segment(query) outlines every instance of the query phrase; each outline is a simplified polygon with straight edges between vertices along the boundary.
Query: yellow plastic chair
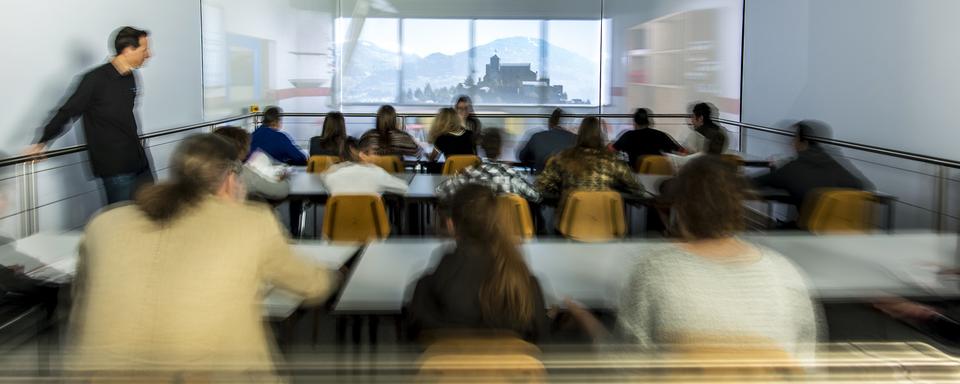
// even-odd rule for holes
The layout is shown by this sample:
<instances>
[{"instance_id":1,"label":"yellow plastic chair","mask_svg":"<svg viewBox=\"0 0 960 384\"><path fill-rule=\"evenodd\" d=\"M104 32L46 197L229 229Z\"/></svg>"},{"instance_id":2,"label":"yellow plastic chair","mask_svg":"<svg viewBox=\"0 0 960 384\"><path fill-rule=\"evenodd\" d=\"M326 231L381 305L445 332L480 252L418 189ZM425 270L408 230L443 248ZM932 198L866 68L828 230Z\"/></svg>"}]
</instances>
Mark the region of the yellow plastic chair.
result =
<instances>
[{"instance_id":1,"label":"yellow plastic chair","mask_svg":"<svg viewBox=\"0 0 960 384\"><path fill-rule=\"evenodd\" d=\"M867 233L873 228L873 211L875 199L873 194L866 191L851 189L841 189L825 188L811 192L804 203L800 220L801 227L815 233Z\"/></svg>"},{"instance_id":2,"label":"yellow plastic chair","mask_svg":"<svg viewBox=\"0 0 960 384\"><path fill-rule=\"evenodd\" d=\"M371 162L387 171L389 173L402 173L404 170L404 165L401 156L373 156Z\"/></svg>"},{"instance_id":3,"label":"yellow plastic chair","mask_svg":"<svg viewBox=\"0 0 960 384\"><path fill-rule=\"evenodd\" d=\"M443 175L454 175L466 168L481 164L481 161L479 157L475 155L453 155L446 158L442 172Z\"/></svg>"},{"instance_id":4,"label":"yellow plastic chair","mask_svg":"<svg viewBox=\"0 0 960 384\"><path fill-rule=\"evenodd\" d=\"M642 174L661 175L665 175L669 176L674 174L673 166L666 156L656 155L647 155L649 156L644 156L638 160L637 168L637 172Z\"/></svg>"},{"instance_id":5,"label":"yellow plastic chair","mask_svg":"<svg viewBox=\"0 0 960 384\"><path fill-rule=\"evenodd\" d=\"M323 236L330 241L361 242L366 242L376 239L384 239L390 234L390 227L387 214L381 197L376 195L333 195L327 200L323 224Z\"/></svg>"},{"instance_id":6,"label":"yellow plastic chair","mask_svg":"<svg viewBox=\"0 0 960 384\"><path fill-rule=\"evenodd\" d=\"M569 194L560 215L558 230L566 237L579 241L590 242L607 241L622 238L626 232L625 216L622 198L619 193L612 191L574 191Z\"/></svg>"},{"instance_id":7,"label":"yellow plastic chair","mask_svg":"<svg viewBox=\"0 0 960 384\"><path fill-rule=\"evenodd\" d=\"M721 154L720 157L722 160L727 162L734 166L738 167L742 166L743 162L744 162L742 157L736 154Z\"/></svg>"},{"instance_id":8,"label":"yellow plastic chair","mask_svg":"<svg viewBox=\"0 0 960 384\"><path fill-rule=\"evenodd\" d=\"M516 194L505 194L498 197L498 210L499 220L505 231L519 239L529 239L533 237L534 231L532 218L527 200Z\"/></svg>"},{"instance_id":9,"label":"yellow plastic chair","mask_svg":"<svg viewBox=\"0 0 960 384\"><path fill-rule=\"evenodd\" d=\"M485 337L478 335L473 337L443 337L430 344L420 359L419 370L415 383L451 383L472 382L495 383L546 383L546 370L539 358L540 350L535 346L517 338L492 335Z\"/></svg>"},{"instance_id":10,"label":"yellow plastic chair","mask_svg":"<svg viewBox=\"0 0 960 384\"><path fill-rule=\"evenodd\" d=\"M315 155L308 158L307 169L307 173L320 173L324 172L331 166L339 162L340 158L336 156L320 155Z\"/></svg>"}]
</instances>

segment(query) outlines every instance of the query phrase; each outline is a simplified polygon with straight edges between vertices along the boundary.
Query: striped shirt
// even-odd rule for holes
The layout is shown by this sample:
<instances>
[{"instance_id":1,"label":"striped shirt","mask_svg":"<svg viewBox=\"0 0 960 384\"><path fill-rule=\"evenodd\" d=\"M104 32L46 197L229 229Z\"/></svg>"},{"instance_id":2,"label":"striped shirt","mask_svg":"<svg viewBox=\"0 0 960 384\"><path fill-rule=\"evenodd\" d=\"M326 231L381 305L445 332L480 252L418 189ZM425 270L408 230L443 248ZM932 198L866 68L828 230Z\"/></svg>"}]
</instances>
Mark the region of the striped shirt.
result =
<instances>
[{"instance_id":1,"label":"striped shirt","mask_svg":"<svg viewBox=\"0 0 960 384\"><path fill-rule=\"evenodd\" d=\"M395 155L416 157L420 157L423 151L410 134L403 131L395 130L390 132L385 139L380 132L374 129L368 131L361 136L360 141L368 140L372 142L374 153L381 156L388 156Z\"/></svg>"},{"instance_id":2,"label":"striped shirt","mask_svg":"<svg viewBox=\"0 0 960 384\"><path fill-rule=\"evenodd\" d=\"M436 191L438 197L445 198L455 193L457 189L466 184L478 184L486 186L499 194L517 194L529 201L536 202L541 201L541 195L522 175L513 169L499 163L485 162L478 167L472 166L465 169L459 174L444 181L437 186Z\"/></svg>"}]
</instances>

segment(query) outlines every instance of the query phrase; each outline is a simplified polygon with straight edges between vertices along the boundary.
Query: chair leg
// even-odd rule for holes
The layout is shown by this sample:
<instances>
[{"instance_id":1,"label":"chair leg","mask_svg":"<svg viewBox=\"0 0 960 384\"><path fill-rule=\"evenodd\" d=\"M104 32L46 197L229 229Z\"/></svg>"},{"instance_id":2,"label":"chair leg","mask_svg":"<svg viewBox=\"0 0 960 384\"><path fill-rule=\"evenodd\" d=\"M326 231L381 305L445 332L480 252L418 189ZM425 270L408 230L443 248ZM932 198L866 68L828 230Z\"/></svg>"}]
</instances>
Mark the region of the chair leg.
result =
<instances>
[{"instance_id":1,"label":"chair leg","mask_svg":"<svg viewBox=\"0 0 960 384\"><path fill-rule=\"evenodd\" d=\"M359 346L361 341L362 335L363 316L352 316L352 341L355 346Z\"/></svg>"},{"instance_id":2,"label":"chair leg","mask_svg":"<svg viewBox=\"0 0 960 384\"><path fill-rule=\"evenodd\" d=\"M368 330L369 344L372 346L376 346L378 341L378 337L379 317L375 315L369 316L368 321Z\"/></svg>"},{"instance_id":3,"label":"chair leg","mask_svg":"<svg viewBox=\"0 0 960 384\"><path fill-rule=\"evenodd\" d=\"M349 319L345 318L342 316L336 316L335 319L336 332L335 339L338 346L344 344L346 337L346 333L349 323Z\"/></svg>"}]
</instances>

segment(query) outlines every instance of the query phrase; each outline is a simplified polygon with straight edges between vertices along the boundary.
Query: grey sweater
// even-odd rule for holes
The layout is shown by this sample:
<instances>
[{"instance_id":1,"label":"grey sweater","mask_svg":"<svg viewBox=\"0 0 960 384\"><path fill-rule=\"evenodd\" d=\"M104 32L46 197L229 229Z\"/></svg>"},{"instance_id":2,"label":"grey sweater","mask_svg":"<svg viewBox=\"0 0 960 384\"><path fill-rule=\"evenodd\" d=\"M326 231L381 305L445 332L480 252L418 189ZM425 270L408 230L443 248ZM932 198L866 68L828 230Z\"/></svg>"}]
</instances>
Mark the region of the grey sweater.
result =
<instances>
[{"instance_id":1,"label":"grey sweater","mask_svg":"<svg viewBox=\"0 0 960 384\"><path fill-rule=\"evenodd\" d=\"M758 248L762 255L758 261L747 263L721 263L689 253L674 245L668 245L659 251L641 258L635 268L620 305L619 324L622 332L634 337L641 346L655 349L666 344L707 343L737 343L741 340L772 342L779 348L797 358L811 358L817 337L817 314L803 278L791 262L775 251L765 248Z\"/></svg>"},{"instance_id":2,"label":"grey sweater","mask_svg":"<svg viewBox=\"0 0 960 384\"><path fill-rule=\"evenodd\" d=\"M287 197L290 191L290 186L288 180L275 181L267 179L252 169L248 166L244 166L241 175L241 179L247 189L248 195L259 197L271 200L281 200Z\"/></svg>"}]
</instances>

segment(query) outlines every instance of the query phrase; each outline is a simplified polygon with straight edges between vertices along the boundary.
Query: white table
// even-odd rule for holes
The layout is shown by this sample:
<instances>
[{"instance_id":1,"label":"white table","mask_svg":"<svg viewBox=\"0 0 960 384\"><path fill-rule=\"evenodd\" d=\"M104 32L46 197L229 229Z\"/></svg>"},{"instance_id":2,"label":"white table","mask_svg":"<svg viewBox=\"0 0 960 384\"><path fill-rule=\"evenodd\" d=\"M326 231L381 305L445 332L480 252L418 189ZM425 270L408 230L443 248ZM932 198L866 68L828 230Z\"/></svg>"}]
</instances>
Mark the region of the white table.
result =
<instances>
[{"instance_id":1,"label":"white table","mask_svg":"<svg viewBox=\"0 0 960 384\"><path fill-rule=\"evenodd\" d=\"M61 282L68 282L75 274L78 255L78 246L83 237L81 232L68 232L59 234L51 233L40 233L19 240L0 248L0 264L8 266L22 265L27 274L36 278ZM353 244L333 244L325 242L303 242L291 245L297 254L313 262L328 265L332 268L340 268L360 247ZM300 296L278 289L271 289L265 297L263 302L264 316L275 318L286 318L297 309L302 301Z\"/></svg>"},{"instance_id":2,"label":"white table","mask_svg":"<svg viewBox=\"0 0 960 384\"><path fill-rule=\"evenodd\" d=\"M960 280L952 276L941 275L936 272L943 268L955 268L959 266L957 256L958 238L956 234L941 234L924 232L892 234L818 236L791 234L745 237L750 240L776 250L789 258L805 272L817 296L828 299L845 299L882 296L889 294L920 297L960 297Z\"/></svg>"},{"instance_id":3,"label":"white table","mask_svg":"<svg viewBox=\"0 0 960 384\"><path fill-rule=\"evenodd\" d=\"M937 277L938 267L955 267L957 235L927 233L893 234L834 236L789 235L765 236L749 236L748 239L778 251L794 262L809 279L812 295L822 300L843 300L869 298L891 294L916 297L960 296L957 279ZM542 285L547 305L560 304L563 298L569 297L594 308L615 309L637 260L666 245L664 241L644 240L596 244L576 243L563 240L546 240L526 243L521 247L529 266ZM416 280L438 262L444 242L436 239L407 239L372 243L364 252L335 307L337 313L395 313L400 311Z\"/></svg>"},{"instance_id":4,"label":"white table","mask_svg":"<svg viewBox=\"0 0 960 384\"><path fill-rule=\"evenodd\" d=\"M533 273L540 280L547 305L560 304L564 298L571 297L590 306L613 308L619 297L620 288L624 286L631 270L625 266L631 266L636 257L635 244L644 247L654 247L660 242L589 244L558 240L529 242L522 246L523 253ZM373 243L368 246L354 270L335 307L336 313L398 313L412 292L413 285L419 277L434 267L450 243L437 239L401 239Z\"/></svg>"}]
</instances>

